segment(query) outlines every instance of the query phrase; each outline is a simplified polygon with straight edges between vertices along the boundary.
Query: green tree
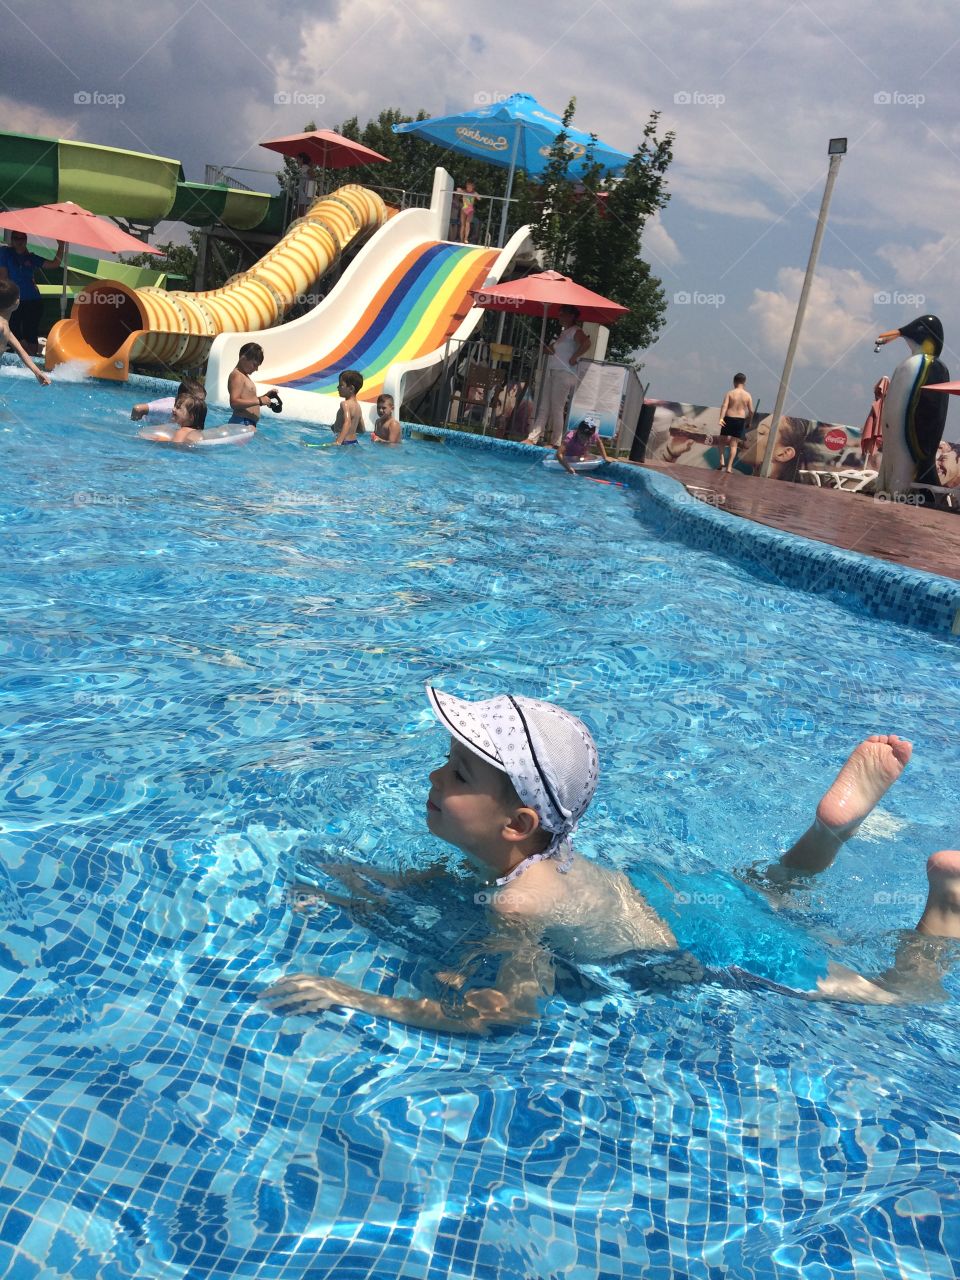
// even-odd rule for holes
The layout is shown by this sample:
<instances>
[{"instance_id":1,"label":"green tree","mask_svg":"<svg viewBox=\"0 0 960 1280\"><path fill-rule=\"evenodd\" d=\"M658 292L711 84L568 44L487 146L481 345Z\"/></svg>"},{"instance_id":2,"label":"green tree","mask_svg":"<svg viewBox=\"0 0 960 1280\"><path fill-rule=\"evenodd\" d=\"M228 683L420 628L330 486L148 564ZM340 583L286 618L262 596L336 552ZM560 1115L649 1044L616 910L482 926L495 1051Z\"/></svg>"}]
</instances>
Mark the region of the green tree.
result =
<instances>
[{"instance_id":1,"label":"green tree","mask_svg":"<svg viewBox=\"0 0 960 1280\"><path fill-rule=\"evenodd\" d=\"M191 244L179 244L168 242L156 246L160 251L160 255L142 253L124 259L128 264L162 272L179 278L172 283L175 287L189 290L193 290L197 260L196 241L197 231L190 231Z\"/></svg>"},{"instance_id":2,"label":"green tree","mask_svg":"<svg viewBox=\"0 0 960 1280\"><path fill-rule=\"evenodd\" d=\"M170 282L173 288L193 291L196 275L200 230L195 228L188 231L189 244L177 244L170 242L158 246L162 255L139 254L128 260L131 264L165 272L183 278ZM238 243L211 237L208 243L205 273L205 288L210 289L219 288L235 275L250 268L264 251L258 246L245 247Z\"/></svg>"},{"instance_id":3,"label":"green tree","mask_svg":"<svg viewBox=\"0 0 960 1280\"><path fill-rule=\"evenodd\" d=\"M589 164L593 153L588 149L586 174L575 182L568 173L573 158L566 133L560 132L551 149L547 169L536 183L526 179L521 186L521 213L531 225L534 242L543 254L546 267L573 276L578 283L629 308L629 314L611 327L608 354L620 360L652 344L664 322L666 302L661 283L641 256L642 236L647 220L666 205L670 197L665 188L665 175L672 159L673 132L658 136L659 112L651 112L640 143L620 179L603 179L598 166ZM565 129L571 125L576 107L572 98L562 118Z\"/></svg>"}]
</instances>

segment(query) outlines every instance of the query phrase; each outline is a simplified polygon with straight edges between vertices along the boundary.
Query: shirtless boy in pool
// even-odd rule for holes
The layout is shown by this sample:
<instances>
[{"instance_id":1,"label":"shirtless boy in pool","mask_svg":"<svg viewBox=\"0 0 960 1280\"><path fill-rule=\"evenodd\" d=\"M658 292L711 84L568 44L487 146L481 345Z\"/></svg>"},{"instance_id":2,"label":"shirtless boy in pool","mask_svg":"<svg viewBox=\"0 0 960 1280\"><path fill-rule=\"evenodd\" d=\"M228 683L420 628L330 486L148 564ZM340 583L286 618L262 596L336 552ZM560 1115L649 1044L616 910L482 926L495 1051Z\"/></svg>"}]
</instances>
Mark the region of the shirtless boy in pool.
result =
<instances>
[{"instance_id":1,"label":"shirtless boy in pool","mask_svg":"<svg viewBox=\"0 0 960 1280\"><path fill-rule=\"evenodd\" d=\"M278 412L282 408L278 391L274 388L262 395L258 394L251 375L258 370L264 359L263 347L255 343L246 343L240 348L237 365L229 374L227 386L231 415L227 425L244 425L256 428L259 424L261 408L267 406Z\"/></svg>"},{"instance_id":2,"label":"shirtless boy in pool","mask_svg":"<svg viewBox=\"0 0 960 1280\"><path fill-rule=\"evenodd\" d=\"M448 760L431 774L426 823L430 831L461 850L490 897L493 928L490 950L503 953L495 986L465 993L457 1009L437 1000L389 997L370 993L323 975L293 974L276 981L261 997L275 1009L307 1014L334 1007L352 1007L424 1028L485 1034L491 1026L537 1018L539 1003L553 992L553 949L587 963L635 950L676 950L679 944L670 927L623 874L606 869L576 854L569 841L592 797L598 777L597 750L587 728L577 719L555 705L521 697L502 696L472 704L427 686L432 709L451 737ZM910 761L911 745L898 737L877 735L858 745L821 801L810 829L766 873L771 885L825 870ZM927 863L929 886L926 908L892 970L874 982L831 962L805 997L886 1004L933 991L940 973L936 961L909 943L932 938L960 938L960 851L935 853Z\"/></svg>"}]
</instances>

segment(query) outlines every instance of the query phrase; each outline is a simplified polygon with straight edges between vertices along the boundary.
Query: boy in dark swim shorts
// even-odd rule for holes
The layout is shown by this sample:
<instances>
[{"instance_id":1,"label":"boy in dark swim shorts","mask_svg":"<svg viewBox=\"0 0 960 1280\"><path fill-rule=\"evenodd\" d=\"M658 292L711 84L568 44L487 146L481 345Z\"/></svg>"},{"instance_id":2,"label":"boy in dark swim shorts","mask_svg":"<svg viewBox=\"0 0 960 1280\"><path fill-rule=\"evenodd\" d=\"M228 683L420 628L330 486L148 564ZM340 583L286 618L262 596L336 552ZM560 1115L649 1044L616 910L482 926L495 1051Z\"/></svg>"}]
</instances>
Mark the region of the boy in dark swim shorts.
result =
<instances>
[{"instance_id":1,"label":"boy in dark swim shorts","mask_svg":"<svg viewBox=\"0 0 960 1280\"><path fill-rule=\"evenodd\" d=\"M246 343L239 349L237 366L229 374L227 386L231 415L227 425L258 427L261 407L269 407L275 412L281 412L282 404L276 387L263 395L258 394L251 375L258 370L264 359L263 347L255 343Z\"/></svg>"},{"instance_id":2,"label":"boy in dark swim shorts","mask_svg":"<svg viewBox=\"0 0 960 1280\"><path fill-rule=\"evenodd\" d=\"M597 749L585 724L555 705L517 695L470 702L427 686L432 711L451 737L448 759L431 774L425 821L430 832L462 851L480 889L474 899L487 907L491 934L484 949L501 957L495 985L467 991L452 1000L379 995L322 975L292 974L277 980L262 996L274 1008L307 1014L335 1007L355 1008L423 1028L486 1034L492 1026L534 1020L554 990L556 955L590 965L638 951L659 953L668 963L657 967L663 980L675 983L702 980L708 967L744 971L802 997L885 1004L944 995L938 984L947 964L941 938L960 938L960 852L940 852L929 859L927 908L888 972L872 981L832 961L814 936L779 918L763 897L740 882L718 885L693 876L674 885L647 865L629 877L576 854L570 841L594 793L598 775ZM812 827L762 877L765 892L825 869L902 772L911 756L910 743L891 735L870 737L855 749L818 806ZM719 909L700 922L700 902L719 897ZM437 975L447 986L462 987L463 973ZM785 971L768 967L774 949L783 955ZM360 873L384 885L392 880L371 868Z\"/></svg>"},{"instance_id":3,"label":"boy in dark swim shorts","mask_svg":"<svg viewBox=\"0 0 960 1280\"><path fill-rule=\"evenodd\" d=\"M720 470L731 472L738 449L745 438L746 430L752 422L754 410L752 398L745 390L746 374L738 373L734 375L732 390L727 392L721 407L719 425L721 434L720 451ZM724 453L729 446L729 458L724 468Z\"/></svg>"}]
</instances>

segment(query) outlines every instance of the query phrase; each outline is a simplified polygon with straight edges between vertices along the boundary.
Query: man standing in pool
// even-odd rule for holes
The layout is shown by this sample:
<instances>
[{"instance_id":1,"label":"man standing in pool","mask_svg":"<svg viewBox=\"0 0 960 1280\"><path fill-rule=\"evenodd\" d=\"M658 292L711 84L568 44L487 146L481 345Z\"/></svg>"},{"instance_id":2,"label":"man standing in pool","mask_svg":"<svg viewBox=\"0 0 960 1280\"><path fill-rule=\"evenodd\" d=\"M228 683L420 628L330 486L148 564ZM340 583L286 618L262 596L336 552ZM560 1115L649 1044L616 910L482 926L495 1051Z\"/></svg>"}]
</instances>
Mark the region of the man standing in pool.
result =
<instances>
[{"instance_id":1,"label":"man standing in pool","mask_svg":"<svg viewBox=\"0 0 960 1280\"><path fill-rule=\"evenodd\" d=\"M502 696L472 704L427 686L433 712L451 735L447 761L431 774L426 816L429 831L464 852L490 907L492 934L488 949L502 955L495 986L469 991L453 1006L450 1001L381 996L320 975L292 974L278 980L261 997L273 1008L309 1014L336 1006L359 1009L423 1028L484 1034L493 1026L535 1019L554 988L554 950L582 962L596 962L637 950L678 952L677 963L659 971L668 982L699 981L705 972L695 955L680 950L688 924L680 914L669 924L627 877L576 855L569 840L591 800L598 778L598 754L586 725L556 705L526 698ZM935 944L926 950L920 944L936 938L960 938L960 852L944 852L928 859L928 903L912 937L904 943L891 970L872 981L825 958L809 935L775 916L757 894L758 925L754 949L768 947L772 921L779 926L813 975L810 987L792 989L806 998L889 1004L944 994L937 986L944 966ZM810 829L766 874L769 888L824 870L902 772L910 758L911 744L894 736L877 735L858 745L821 801ZM673 904L685 899L668 887Z\"/></svg>"},{"instance_id":2,"label":"man standing in pool","mask_svg":"<svg viewBox=\"0 0 960 1280\"><path fill-rule=\"evenodd\" d=\"M721 407L719 425L721 434L720 455L720 469L730 473L739 447L745 439L746 431L751 424L754 412L752 397L745 391L746 375L742 373L735 373L733 381L733 388L726 393ZM729 456L727 464L724 469L724 452L729 445Z\"/></svg>"},{"instance_id":3,"label":"man standing in pool","mask_svg":"<svg viewBox=\"0 0 960 1280\"><path fill-rule=\"evenodd\" d=\"M247 343L242 346L239 352L237 365L230 373L227 385L231 414L228 424L258 427L261 407L267 406L277 413L282 411L282 403L276 388L262 395L258 395L251 376L263 363L264 355L262 347L255 343Z\"/></svg>"}]
</instances>

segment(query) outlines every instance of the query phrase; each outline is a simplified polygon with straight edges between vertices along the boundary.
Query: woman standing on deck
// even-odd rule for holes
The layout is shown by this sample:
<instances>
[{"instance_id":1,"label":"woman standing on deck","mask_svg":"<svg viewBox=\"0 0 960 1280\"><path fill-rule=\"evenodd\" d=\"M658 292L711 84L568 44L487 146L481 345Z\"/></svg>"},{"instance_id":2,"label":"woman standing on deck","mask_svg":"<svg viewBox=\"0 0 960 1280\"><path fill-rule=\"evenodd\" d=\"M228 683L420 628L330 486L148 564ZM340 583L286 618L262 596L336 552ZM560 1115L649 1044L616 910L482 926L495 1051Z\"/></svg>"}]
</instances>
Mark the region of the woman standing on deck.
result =
<instances>
[{"instance_id":1,"label":"woman standing on deck","mask_svg":"<svg viewBox=\"0 0 960 1280\"><path fill-rule=\"evenodd\" d=\"M534 444L539 442L546 426L547 443L555 447L559 444L565 429L569 401L577 385L577 372L579 363L589 346L589 339L580 325L578 309L571 306L564 306L558 309L562 331L552 344L547 344L544 348L549 357L546 367L544 385L535 426L525 442Z\"/></svg>"}]
</instances>

